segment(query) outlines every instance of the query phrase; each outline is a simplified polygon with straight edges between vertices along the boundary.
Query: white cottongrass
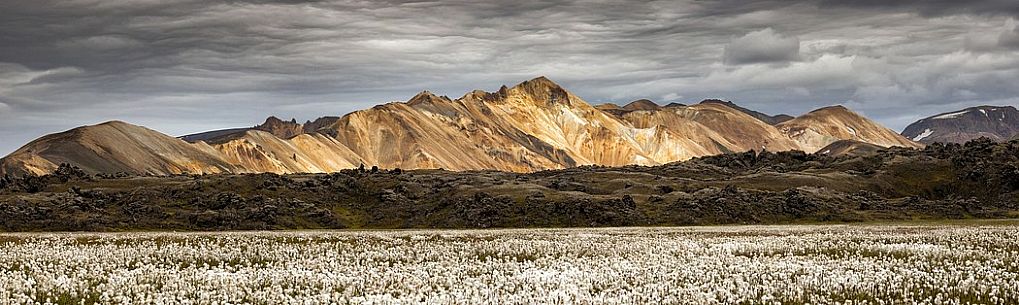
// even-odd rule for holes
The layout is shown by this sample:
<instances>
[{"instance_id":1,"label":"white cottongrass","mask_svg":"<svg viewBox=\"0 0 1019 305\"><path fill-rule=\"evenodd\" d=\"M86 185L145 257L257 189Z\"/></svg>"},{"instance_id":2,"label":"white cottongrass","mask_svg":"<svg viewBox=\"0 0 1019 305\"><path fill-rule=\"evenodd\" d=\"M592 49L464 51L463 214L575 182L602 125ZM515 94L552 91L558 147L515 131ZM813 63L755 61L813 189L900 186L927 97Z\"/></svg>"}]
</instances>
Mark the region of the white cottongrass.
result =
<instances>
[{"instance_id":1,"label":"white cottongrass","mask_svg":"<svg viewBox=\"0 0 1019 305\"><path fill-rule=\"evenodd\" d=\"M764 226L665 228L264 232L194 233L78 233L0 234L0 304L602 304L1019 304L1019 226Z\"/></svg>"}]
</instances>

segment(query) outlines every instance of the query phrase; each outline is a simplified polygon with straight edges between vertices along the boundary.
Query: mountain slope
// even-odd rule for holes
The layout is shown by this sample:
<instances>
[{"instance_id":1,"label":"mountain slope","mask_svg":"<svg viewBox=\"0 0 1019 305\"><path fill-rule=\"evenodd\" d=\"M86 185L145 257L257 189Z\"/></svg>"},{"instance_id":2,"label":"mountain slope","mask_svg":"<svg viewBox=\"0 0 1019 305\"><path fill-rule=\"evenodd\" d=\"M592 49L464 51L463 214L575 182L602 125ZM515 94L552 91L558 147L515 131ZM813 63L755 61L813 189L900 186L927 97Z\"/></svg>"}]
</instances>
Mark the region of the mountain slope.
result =
<instances>
[{"instance_id":1,"label":"mountain slope","mask_svg":"<svg viewBox=\"0 0 1019 305\"><path fill-rule=\"evenodd\" d=\"M915 148L923 147L923 145L909 140L895 132L878 124L842 106L831 106L818 109L788 121L783 122L776 125L780 130L798 143L802 150L812 153L838 140L854 140L885 147L895 146Z\"/></svg>"},{"instance_id":2,"label":"mountain slope","mask_svg":"<svg viewBox=\"0 0 1019 305\"><path fill-rule=\"evenodd\" d=\"M274 135L274 136L286 139L302 134L315 132L323 127L328 126L339 120L339 117L331 116L321 117L313 121L308 121L303 124L298 123L293 119L290 121L285 121L273 116L269 116L264 123L248 128L235 128L210 131L187 135L178 137L188 142L194 143L200 141L211 143L223 142L232 138L241 137L245 132L253 130L265 131Z\"/></svg>"},{"instance_id":3,"label":"mountain slope","mask_svg":"<svg viewBox=\"0 0 1019 305\"><path fill-rule=\"evenodd\" d=\"M497 92L471 91L456 100L424 91L405 102L393 102L350 113L341 117L329 116L301 124L272 117L255 127L221 130L173 138L145 128L117 122L85 127L35 140L2 161L5 173L40 174L52 171L61 163L67 162L91 172L130 172L155 174L233 172L272 172L276 173L331 172L360 165L410 169L439 168L454 170L494 170L522 172L573 167L581 165L658 165L707 155L765 149L771 151L803 150L812 152L838 140L854 140L882 146L920 146L844 108L836 107L821 109L776 125L770 124L775 118L728 103L708 101L695 105L672 104L662 107L648 100L637 100L624 106L606 105L595 107L547 78L539 77L511 87L502 86Z\"/></svg>"},{"instance_id":4,"label":"mountain slope","mask_svg":"<svg viewBox=\"0 0 1019 305\"><path fill-rule=\"evenodd\" d=\"M81 127L55 134L48 135L33 141L2 159L2 171L6 174L42 174L52 172L62 163L72 164L91 172L103 172L110 173L121 172L144 173L162 175L185 172L204 173L236 172L243 170L221 158L213 147L203 143L191 144L146 128L117 121L113 121L95 125Z\"/></svg>"},{"instance_id":5,"label":"mountain slope","mask_svg":"<svg viewBox=\"0 0 1019 305\"><path fill-rule=\"evenodd\" d=\"M794 117L784 114L780 114L772 116L736 105L736 104L730 101L726 101L715 99L710 99L706 100L702 100L701 104L714 104L723 105L737 110L745 113L751 116L767 123L773 125L793 119Z\"/></svg>"},{"instance_id":6,"label":"mountain slope","mask_svg":"<svg viewBox=\"0 0 1019 305\"><path fill-rule=\"evenodd\" d=\"M268 132L257 130L250 130L236 138L222 143L212 144L222 158L250 172L302 173L334 172L342 169L353 168L363 163L361 158L335 139L318 133L303 133L287 139L280 138Z\"/></svg>"},{"instance_id":7,"label":"mountain slope","mask_svg":"<svg viewBox=\"0 0 1019 305\"><path fill-rule=\"evenodd\" d=\"M922 119L909 125L903 130L902 135L915 141L928 144L937 142L952 143L963 143L976 138L986 137L996 141L1005 141L1019 135L1019 110L1011 106L979 106L964 109L960 111L945 113Z\"/></svg>"}]
</instances>

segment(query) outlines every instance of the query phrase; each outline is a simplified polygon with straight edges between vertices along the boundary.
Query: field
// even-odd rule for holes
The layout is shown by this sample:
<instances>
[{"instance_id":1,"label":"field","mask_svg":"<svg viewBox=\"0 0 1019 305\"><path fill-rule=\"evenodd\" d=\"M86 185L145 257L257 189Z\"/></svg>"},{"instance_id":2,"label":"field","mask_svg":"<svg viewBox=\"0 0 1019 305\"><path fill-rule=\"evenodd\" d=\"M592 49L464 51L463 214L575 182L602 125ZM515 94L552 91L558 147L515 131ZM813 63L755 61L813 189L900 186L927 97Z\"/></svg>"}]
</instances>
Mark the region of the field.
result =
<instances>
[{"instance_id":1,"label":"field","mask_svg":"<svg viewBox=\"0 0 1019 305\"><path fill-rule=\"evenodd\" d=\"M216 233L13 233L0 235L0 299L5 304L413 304L612 304L633 303L658 304L1019 304L1019 228L1012 223L970 223L966 224L890 225L760 226L661 228L357 231L238 232Z\"/></svg>"}]
</instances>

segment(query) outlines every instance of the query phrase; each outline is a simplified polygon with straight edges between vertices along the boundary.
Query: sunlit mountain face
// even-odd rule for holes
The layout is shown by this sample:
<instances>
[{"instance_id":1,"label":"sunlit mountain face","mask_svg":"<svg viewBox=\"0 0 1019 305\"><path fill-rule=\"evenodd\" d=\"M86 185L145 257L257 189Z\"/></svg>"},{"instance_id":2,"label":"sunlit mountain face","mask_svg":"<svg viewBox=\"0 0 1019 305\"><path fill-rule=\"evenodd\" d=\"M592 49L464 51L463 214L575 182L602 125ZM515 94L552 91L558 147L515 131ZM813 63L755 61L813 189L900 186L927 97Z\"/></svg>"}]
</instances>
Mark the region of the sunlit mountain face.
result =
<instances>
[{"instance_id":1,"label":"sunlit mountain face","mask_svg":"<svg viewBox=\"0 0 1019 305\"><path fill-rule=\"evenodd\" d=\"M47 174L64 162L92 172L107 173L125 172L158 174L271 172L276 173L332 172L364 165L392 169L496 170L522 172L573 167L583 165L657 165L703 156L746 151L815 151L842 139L882 146L919 147L923 146L841 106L828 107L776 123L772 116L742 108L730 102L707 101L694 105L658 105L650 101L636 101L622 107L607 105L595 107L543 76L491 92L474 90L455 100L423 91L406 102L389 103L339 116L327 116L301 124L272 117L252 128L217 130L175 138L141 126L115 121L72 129L35 140L2 160L4 172L15 174Z\"/></svg>"}]
</instances>

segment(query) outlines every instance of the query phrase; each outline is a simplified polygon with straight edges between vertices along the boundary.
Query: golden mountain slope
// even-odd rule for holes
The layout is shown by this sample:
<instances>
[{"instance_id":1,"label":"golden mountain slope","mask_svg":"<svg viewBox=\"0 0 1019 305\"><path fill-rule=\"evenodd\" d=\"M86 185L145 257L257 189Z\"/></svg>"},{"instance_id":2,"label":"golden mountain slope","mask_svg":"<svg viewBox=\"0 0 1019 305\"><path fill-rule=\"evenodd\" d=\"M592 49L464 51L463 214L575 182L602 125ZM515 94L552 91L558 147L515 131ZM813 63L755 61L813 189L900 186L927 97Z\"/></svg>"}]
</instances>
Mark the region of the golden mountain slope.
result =
<instances>
[{"instance_id":1,"label":"golden mountain slope","mask_svg":"<svg viewBox=\"0 0 1019 305\"><path fill-rule=\"evenodd\" d=\"M818 109L794 119L780 123L776 125L780 130L794 140L799 143L801 150L812 153L838 140L854 140L884 147L896 146L918 148L924 145L909 140L895 132L854 112L842 106L831 106Z\"/></svg>"},{"instance_id":2,"label":"golden mountain slope","mask_svg":"<svg viewBox=\"0 0 1019 305\"><path fill-rule=\"evenodd\" d=\"M236 172L329 172L360 165L410 169L425 168L444 168L452 170L472 170L489 169L522 172L592 164L614 166L631 164L654 165L714 154L762 149L777 151L798 149L812 152L833 142L846 139L886 146L920 146L842 107L825 108L774 126L735 106L722 103L704 103L688 106L678 104L663 108L648 100L639 100L622 107L611 105L593 106L543 76L509 88L504 86L495 92L473 91L455 100L424 91L405 103L390 103L354 112L341 117L327 117L303 124L271 118L256 127L216 131L176 138L147 129L119 122L84 127L40 138L3 159L1 169L7 173L48 173L64 161L94 172L133 172L154 174Z\"/></svg>"},{"instance_id":3,"label":"golden mountain slope","mask_svg":"<svg viewBox=\"0 0 1019 305\"><path fill-rule=\"evenodd\" d=\"M161 175L185 172L198 173L215 173L240 171L242 169L219 157L215 149L203 143L191 144L146 128L117 121L112 121L96 125L80 127L60 133L48 135L33 141L9 155L2 160L3 172L9 174L43 174L52 172L62 163L70 163L92 172L124 172L145 173Z\"/></svg>"},{"instance_id":4,"label":"golden mountain slope","mask_svg":"<svg viewBox=\"0 0 1019 305\"><path fill-rule=\"evenodd\" d=\"M360 157L334 138L316 133L310 133L300 134L288 139L282 139L268 132L257 130L249 130L238 138L222 143L212 145L223 159L249 172L299 173L306 172L316 173L325 172L333 172L343 169L356 167L363 162ZM202 141L194 145L204 145Z\"/></svg>"}]
</instances>

